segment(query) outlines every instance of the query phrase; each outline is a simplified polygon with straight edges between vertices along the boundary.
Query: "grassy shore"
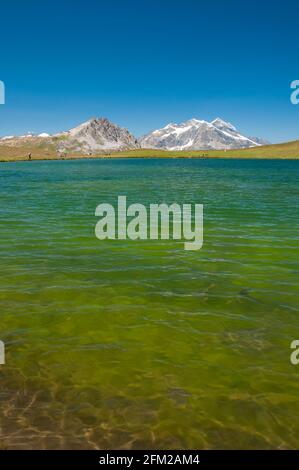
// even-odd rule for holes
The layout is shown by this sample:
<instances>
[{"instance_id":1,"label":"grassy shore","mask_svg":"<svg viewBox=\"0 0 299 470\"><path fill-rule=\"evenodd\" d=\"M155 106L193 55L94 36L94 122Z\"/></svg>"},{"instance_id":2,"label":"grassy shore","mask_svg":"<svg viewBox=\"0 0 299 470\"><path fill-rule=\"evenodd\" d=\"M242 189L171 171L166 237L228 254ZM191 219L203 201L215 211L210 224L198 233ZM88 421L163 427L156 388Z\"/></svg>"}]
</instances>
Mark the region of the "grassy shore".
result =
<instances>
[{"instance_id":1,"label":"grassy shore","mask_svg":"<svg viewBox=\"0 0 299 470\"><path fill-rule=\"evenodd\" d=\"M28 155L31 154L31 160L49 160L70 159L93 158L147 158L151 157L162 158L248 158L271 159L299 159L299 140L286 143L270 145L246 149L236 150L223 150L173 151L142 149L102 154L85 155L77 153L70 153L63 156L57 153L54 145L44 146L12 146L0 145L0 162L21 161L28 160Z\"/></svg>"}]
</instances>

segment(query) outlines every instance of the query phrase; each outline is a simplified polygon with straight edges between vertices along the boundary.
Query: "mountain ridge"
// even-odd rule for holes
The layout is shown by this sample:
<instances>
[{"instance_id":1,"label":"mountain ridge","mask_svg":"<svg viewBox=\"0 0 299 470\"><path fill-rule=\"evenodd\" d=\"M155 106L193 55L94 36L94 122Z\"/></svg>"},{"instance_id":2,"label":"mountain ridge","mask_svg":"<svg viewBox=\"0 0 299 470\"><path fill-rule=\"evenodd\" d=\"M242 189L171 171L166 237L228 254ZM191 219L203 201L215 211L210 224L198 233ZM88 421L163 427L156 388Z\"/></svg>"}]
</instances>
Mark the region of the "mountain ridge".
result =
<instances>
[{"instance_id":1,"label":"mountain ridge","mask_svg":"<svg viewBox=\"0 0 299 470\"><path fill-rule=\"evenodd\" d=\"M170 123L162 128L152 131L138 139L126 129L115 124L106 118L92 118L71 129L51 135L45 132L36 135L31 132L21 136L5 136L0 139L0 145L14 146L31 145L36 145L40 147L54 146L58 153L74 153L91 154L101 152L109 152L131 150L143 148L180 151L187 150L225 150L255 147L270 144L266 141L255 137L246 137L239 132L234 125L218 117L210 122L194 118L178 124Z\"/></svg>"}]
</instances>

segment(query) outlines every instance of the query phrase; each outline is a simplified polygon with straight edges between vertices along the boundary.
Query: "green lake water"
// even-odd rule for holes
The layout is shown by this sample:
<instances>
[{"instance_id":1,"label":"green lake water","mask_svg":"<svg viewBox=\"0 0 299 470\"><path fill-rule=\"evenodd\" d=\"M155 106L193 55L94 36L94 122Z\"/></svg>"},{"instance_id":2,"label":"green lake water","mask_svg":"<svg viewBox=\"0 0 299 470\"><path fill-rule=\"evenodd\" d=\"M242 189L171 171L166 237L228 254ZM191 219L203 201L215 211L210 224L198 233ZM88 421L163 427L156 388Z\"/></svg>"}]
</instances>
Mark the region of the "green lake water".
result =
<instances>
[{"instance_id":1,"label":"green lake water","mask_svg":"<svg viewBox=\"0 0 299 470\"><path fill-rule=\"evenodd\" d=\"M234 160L129 160L93 160L9 163L0 165L0 339L6 343L6 365L0 366L0 448L28 449L135 448L160 449L299 448L299 367L290 363L290 343L299 337L299 268L298 161ZM204 203L204 245L200 251L185 251L182 241L100 241L94 236L96 206L104 201L116 205L118 195L127 195L128 203Z\"/></svg>"}]
</instances>

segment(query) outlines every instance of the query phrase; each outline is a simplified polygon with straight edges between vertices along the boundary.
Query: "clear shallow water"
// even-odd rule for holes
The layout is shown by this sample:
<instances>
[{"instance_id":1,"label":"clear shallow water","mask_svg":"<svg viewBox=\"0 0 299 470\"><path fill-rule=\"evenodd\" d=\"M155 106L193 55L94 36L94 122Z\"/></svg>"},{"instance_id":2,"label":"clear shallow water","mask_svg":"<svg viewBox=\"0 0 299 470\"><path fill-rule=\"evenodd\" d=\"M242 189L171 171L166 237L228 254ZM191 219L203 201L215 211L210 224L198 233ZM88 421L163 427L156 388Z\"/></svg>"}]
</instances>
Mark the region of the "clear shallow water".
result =
<instances>
[{"instance_id":1,"label":"clear shallow water","mask_svg":"<svg viewBox=\"0 0 299 470\"><path fill-rule=\"evenodd\" d=\"M290 342L299 338L299 294L298 290L299 256L298 229L299 161L197 160L153 160L105 160L0 164L0 198L1 202L0 241L1 268L0 273L0 339L6 342L7 364L0 367L0 448L298 448L299 412L299 368L290 364ZM127 195L129 203L138 202L146 204L157 202L203 203L205 215L204 246L201 251L185 252L181 241L99 241L94 237L95 207L102 202L116 203L117 195Z\"/></svg>"}]
</instances>

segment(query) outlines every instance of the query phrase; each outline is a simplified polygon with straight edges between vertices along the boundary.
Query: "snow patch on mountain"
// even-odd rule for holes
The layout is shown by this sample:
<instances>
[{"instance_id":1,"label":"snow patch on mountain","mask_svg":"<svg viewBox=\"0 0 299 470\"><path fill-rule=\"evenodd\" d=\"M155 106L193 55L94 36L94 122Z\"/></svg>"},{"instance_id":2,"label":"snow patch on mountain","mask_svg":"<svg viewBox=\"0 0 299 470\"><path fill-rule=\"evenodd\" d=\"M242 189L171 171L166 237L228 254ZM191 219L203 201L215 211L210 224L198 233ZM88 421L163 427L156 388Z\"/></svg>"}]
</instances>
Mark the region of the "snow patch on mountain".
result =
<instances>
[{"instance_id":1,"label":"snow patch on mountain","mask_svg":"<svg viewBox=\"0 0 299 470\"><path fill-rule=\"evenodd\" d=\"M50 134L44 132L37 135L39 136L36 137L42 138L46 138L50 137Z\"/></svg>"}]
</instances>

